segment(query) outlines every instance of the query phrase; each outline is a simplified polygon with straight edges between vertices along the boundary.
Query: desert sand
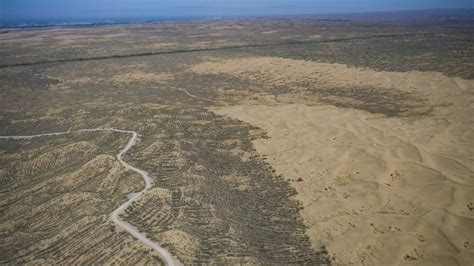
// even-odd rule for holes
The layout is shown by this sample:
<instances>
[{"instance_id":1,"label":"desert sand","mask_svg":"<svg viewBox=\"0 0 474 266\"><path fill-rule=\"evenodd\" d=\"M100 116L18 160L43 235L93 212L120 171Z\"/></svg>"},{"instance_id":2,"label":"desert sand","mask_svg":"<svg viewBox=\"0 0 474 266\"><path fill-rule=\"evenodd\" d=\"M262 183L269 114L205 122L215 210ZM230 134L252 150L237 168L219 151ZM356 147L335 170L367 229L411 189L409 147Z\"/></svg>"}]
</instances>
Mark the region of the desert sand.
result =
<instances>
[{"instance_id":1,"label":"desert sand","mask_svg":"<svg viewBox=\"0 0 474 266\"><path fill-rule=\"evenodd\" d=\"M225 61L217 60L195 66L190 70L199 73L222 73L256 81L266 86L287 86L292 88L294 96L259 103L212 108L213 112L235 118L261 128L268 132L269 139L256 139L254 144L258 152L266 156L268 163L279 173L284 175L298 192L297 198L304 206L301 214L308 228L308 233L315 247L325 245L335 265L361 264L368 265L471 265L474 260L474 123L474 81L444 76L439 73L405 72L379 72L368 69L356 69L344 65L319 63L271 57L252 57ZM351 101L364 101L365 97L336 97L332 105L327 105L327 100L305 105L307 87L299 88L301 83L341 90L349 88L354 90L349 96L357 95L358 88L374 87L374 93L393 90L418 97L417 104L409 105L402 115L390 115L351 108L335 107Z\"/></svg>"},{"instance_id":2,"label":"desert sand","mask_svg":"<svg viewBox=\"0 0 474 266\"><path fill-rule=\"evenodd\" d=\"M158 265L163 263L157 245L167 250L172 257L186 265L456 265L473 265L473 114L474 46L473 22L458 20L448 12L450 20L394 21L360 20L320 20L307 17L240 19L100 26L62 27L0 30L0 136L48 135L22 140L2 139L0 145L0 265L46 264L51 265ZM79 132L57 135L50 132L69 132L96 128L126 129L139 134L139 141L124 151L133 136L116 131ZM151 188L137 198L145 186Z\"/></svg>"}]
</instances>

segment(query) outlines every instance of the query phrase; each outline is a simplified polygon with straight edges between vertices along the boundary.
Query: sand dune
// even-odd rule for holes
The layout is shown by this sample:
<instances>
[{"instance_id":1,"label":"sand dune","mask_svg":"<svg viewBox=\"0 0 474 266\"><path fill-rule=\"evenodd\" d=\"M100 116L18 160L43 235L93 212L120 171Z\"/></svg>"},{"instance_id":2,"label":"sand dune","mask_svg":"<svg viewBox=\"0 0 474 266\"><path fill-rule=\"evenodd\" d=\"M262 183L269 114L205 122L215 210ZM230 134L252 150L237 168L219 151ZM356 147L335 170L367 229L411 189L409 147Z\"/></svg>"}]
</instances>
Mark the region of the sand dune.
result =
<instances>
[{"instance_id":1,"label":"sand dune","mask_svg":"<svg viewBox=\"0 0 474 266\"><path fill-rule=\"evenodd\" d=\"M215 108L214 112L242 120L266 130L270 138L254 140L254 144L260 153L267 155L268 161L279 173L283 174L298 191L297 199L303 202L304 209L300 212L308 227L308 233L315 246L326 245L336 265L357 264L382 265L472 265L474 258L474 96L474 81L447 77L441 74L416 72L402 73L355 69L340 65L332 65L277 58L250 58L197 65L193 70L200 73L218 72L255 80L268 85L281 81L285 85L295 85L304 78L314 84L331 84L335 90L356 84L388 90L393 89L422 96L429 107L429 114L414 116L399 116L389 117L376 113L324 104L309 106L297 102L266 105L246 105Z\"/></svg>"}]
</instances>

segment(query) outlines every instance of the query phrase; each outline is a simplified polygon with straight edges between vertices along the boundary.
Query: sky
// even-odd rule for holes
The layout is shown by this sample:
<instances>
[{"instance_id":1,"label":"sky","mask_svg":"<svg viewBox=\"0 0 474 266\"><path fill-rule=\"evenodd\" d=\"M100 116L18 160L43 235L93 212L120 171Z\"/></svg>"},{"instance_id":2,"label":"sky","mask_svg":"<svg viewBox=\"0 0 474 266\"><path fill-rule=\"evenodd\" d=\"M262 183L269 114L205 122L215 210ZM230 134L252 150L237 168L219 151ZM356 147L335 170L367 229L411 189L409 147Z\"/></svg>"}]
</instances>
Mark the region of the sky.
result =
<instances>
[{"instance_id":1,"label":"sky","mask_svg":"<svg viewBox=\"0 0 474 266\"><path fill-rule=\"evenodd\" d=\"M131 17L129 18L195 16L234 16L273 15L315 14L332 13L343 13L427 9L464 8L474 8L474 0L0 0L0 20L31 19L51 19L110 18Z\"/></svg>"}]
</instances>

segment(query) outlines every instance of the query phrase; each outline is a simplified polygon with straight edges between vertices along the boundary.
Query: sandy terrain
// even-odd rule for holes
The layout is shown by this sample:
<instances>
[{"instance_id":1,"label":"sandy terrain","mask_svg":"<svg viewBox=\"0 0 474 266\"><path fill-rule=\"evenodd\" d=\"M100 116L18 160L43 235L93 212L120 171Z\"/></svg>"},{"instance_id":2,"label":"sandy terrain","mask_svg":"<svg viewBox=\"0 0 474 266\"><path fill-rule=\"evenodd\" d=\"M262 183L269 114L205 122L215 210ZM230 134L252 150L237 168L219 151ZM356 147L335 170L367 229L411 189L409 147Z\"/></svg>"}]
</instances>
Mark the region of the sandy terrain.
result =
<instances>
[{"instance_id":1,"label":"sandy terrain","mask_svg":"<svg viewBox=\"0 0 474 266\"><path fill-rule=\"evenodd\" d=\"M1 30L0 46L0 136L26 136L55 132L68 132L86 128L124 128L140 134L140 140L131 148L129 134L108 131L53 135L19 141L8 139L0 140L0 265L45 264L95 264L157 265L163 261L154 250L157 243L183 264L198 265L334 265L454 264L471 265L473 260L473 144L472 91L474 78L472 21L332 21L294 18L139 24L93 27L68 27ZM143 190L144 178L149 189L138 200L136 192ZM116 155L128 143L122 162Z\"/></svg>"},{"instance_id":2,"label":"sandy terrain","mask_svg":"<svg viewBox=\"0 0 474 266\"><path fill-rule=\"evenodd\" d=\"M104 131L130 134L131 136L127 144L117 155L117 159L123 167L130 171L136 172L142 176L146 187L138 193L133 193L126 202L121 205L111 213L110 218L117 226L119 228L125 231L156 252L163 260L168 265L179 265L168 251L164 249L158 244L152 241L136 228L125 221L121 220L120 216L127 208L138 200L150 189L151 189L153 181L148 172L130 165L122 159L122 156L126 154L128 150L134 146L137 141L138 135L135 131L122 130L110 128L111 129L86 129L74 131L41 134L25 136L0 136L1 139L30 140L37 137L58 136L68 135L80 132L86 132L84 133ZM87 198L87 195L68 195L65 201L63 198L59 203L59 208L63 208L68 205L82 198ZM44 211L45 208L52 208L46 205L39 207L40 211ZM76 146L87 145L90 143L84 142L73 145ZM53 208L57 208L57 204L53 204ZM79 150L86 149L79 146ZM89 212L93 213L93 207ZM88 211L83 208L81 211ZM68 150L75 150L72 148ZM84 194L88 193L80 193Z\"/></svg>"},{"instance_id":3,"label":"sandy terrain","mask_svg":"<svg viewBox=\"0 0 474 266\"><path fill-rule=\"evenodd\" d=\"M259 127L268 132L269 138L254 140L257 151L267 156L267 160L279 173L283 174L298 191L296 198L303 203L304 208L301 212L314 246L326 245L335 265L359 264L378 265L471 265L474 260L474 136L473 97L474 81L447 77L437 73L406 72L402 73L354 69L343 65L332 65L270 57L254 57L223 61L216 61L195 66L192 71L203 74L216 72L253 80L266 85L292 86L294 94L301 90L300 97L293 97L291 103L274 101L264 105L260 104L213 108L215 113L232 117ZM426 100L425 104L411 105L403 112L388 116L377 112L335 107L345 102L367 100L363 97L356 98L357 90L369 86L381 91L393 90ZM306 88L297 88L302 83L309 83L315 87L332 87L336 91L353 86L354 90L350 97L334 97L333 105L327 105L327 100L309 106L298 102L304 102Z\"/></svg>"},{"instance_id":4,"label":"sandy terrain","mask_svg":"<svg viewBox=\"0 0 474 266\"><path fill-rule=\"evenodd\" d=\"M173 75L169 73L149 73L141 72L136 70L134 71L128 71L124 73L114 75L108 78L99 78L93 79L89 77L83 77L72 79L64 80L57 78L58 83L51 86L51 89L56 90L65 90L70 89L72 85L76 85L85 86L93 84L102 83L107 82L116 86L127 84L135 84L141 82L152 82L156 84L162 84L173 80ZM139 68L141 65L134 65L129 68ZM54 76L49 78L55 78Z\"/></svg>"}]
</instances>

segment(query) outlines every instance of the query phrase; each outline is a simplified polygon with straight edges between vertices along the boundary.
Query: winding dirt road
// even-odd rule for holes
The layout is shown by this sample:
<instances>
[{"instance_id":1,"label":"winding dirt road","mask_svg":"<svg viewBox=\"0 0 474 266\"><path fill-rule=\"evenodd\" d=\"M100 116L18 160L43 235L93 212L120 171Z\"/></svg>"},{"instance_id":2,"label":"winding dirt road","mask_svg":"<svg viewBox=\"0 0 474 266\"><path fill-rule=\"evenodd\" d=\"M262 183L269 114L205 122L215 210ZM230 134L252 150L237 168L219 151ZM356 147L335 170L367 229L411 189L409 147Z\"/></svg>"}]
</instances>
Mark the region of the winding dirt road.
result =
<instances>
[{"instance_id":1,"label":"winding dirt road","mask_svg":"<svg viewBox=\"0 0 474 266\"><path fill-rule=\"evenodd\" d=\"M148 238L135 227L125 221L121 220L119 216L134 202L141 198L145 192L149 190L153 185L153 181L148 172L133 166L124 161L122 157L129 149L135 145L138 137L138 133L134 131L111 128L98 128L94 129L84 129L73 131L60 132L21 136L0 136L0 139L9 139L18 140L49 136L59 136L73 133L84 132L109 131L130 134L131 136L126 146L117 154L116 158L124 167L141 175L145 183L145 188L138 193L134 193L132 197L127 201L121 205L110 214L111 220L118 226L149 247L156 251L160 257L164 260L167 265L180 265L179 261L173 258L169 252L158 244Z\"/></svg>"}]
</instances>

